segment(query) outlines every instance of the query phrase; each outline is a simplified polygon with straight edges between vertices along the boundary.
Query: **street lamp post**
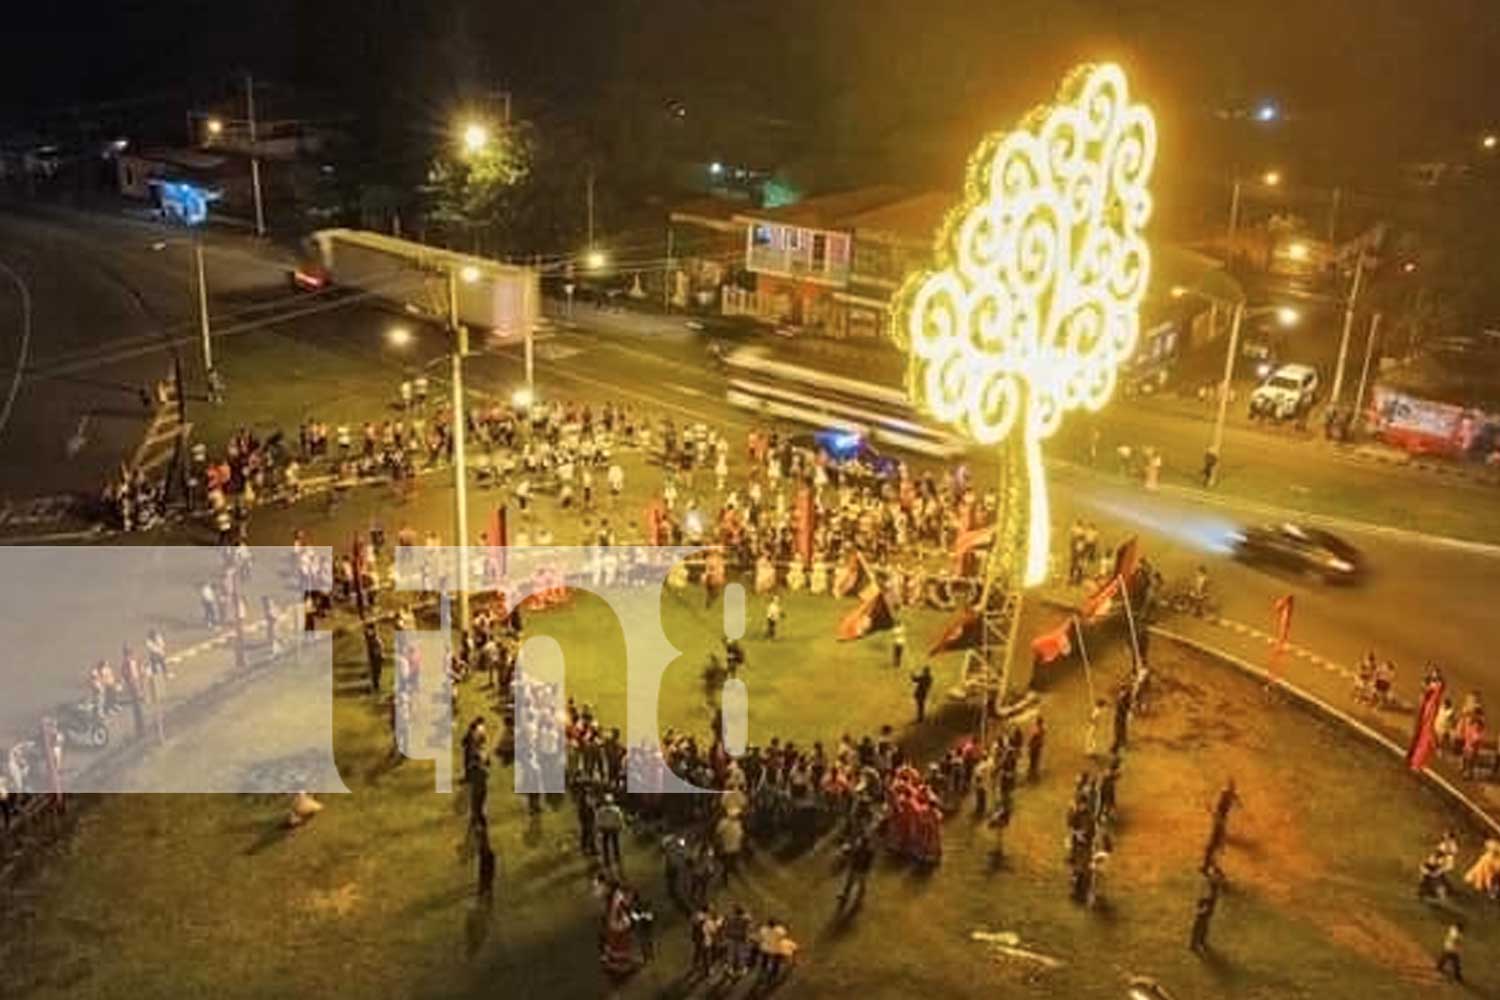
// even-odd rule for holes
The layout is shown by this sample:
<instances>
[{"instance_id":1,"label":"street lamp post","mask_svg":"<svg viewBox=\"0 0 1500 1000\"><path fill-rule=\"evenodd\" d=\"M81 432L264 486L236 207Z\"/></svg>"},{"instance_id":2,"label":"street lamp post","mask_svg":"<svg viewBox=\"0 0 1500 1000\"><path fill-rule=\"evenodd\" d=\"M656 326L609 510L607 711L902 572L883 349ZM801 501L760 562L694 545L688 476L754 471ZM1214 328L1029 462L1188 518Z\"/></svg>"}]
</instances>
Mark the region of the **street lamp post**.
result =
<instances>
[{"instance_id":1,"label":"street lamp post","mask_svg":"<svg viewBox=\"0 0 1500 1000\"><path fill-rule=\"evenodd\" d=\"M1223 442L1227 420L1231 386L1243 323L1247 314L1258 315L1274 311L1283 326L1293 326L1298 320L1297 312L1289 307L1269 305L1247 310L1243 299L1234 302L1223 373L1218 392L1218 402L1214 427L1209 451L1215 457L1210 485L1217 483L1218 471L1222 464ZM1186 289L1173 289L1174 296L1188 293ZM1218 302L1211 296L1203 295L1211 301Z\"/></svg>"},{"instance_id":2,"label":"street lamp post","mask_svg":"<svg viewBox=\"0 0 1500 1000\"><path fill-rule=\"evenodd\" d=\"M206 274L202 238L195 232L193 243L194 268L200 332L205 376L212 388L214 368L212 354L211 335L206 284ZM210 396L214 395L211 387Z\"/></svg>"},{"instance_id":3,"label":"street lamp post","mask_svg":"<svg viewBox=\"0 0 1500 1000\"><path fill-rule=\"evenodd\" d=\"M1365 264L1365 255L1362 250L1357 259L1351 289L1346 302L1345 314L1333 382L1329 397L1329 405L1335 407L1339 404L1343 384L1357 300L1361 289Z\"/></svg>"},{"instance_id":4,"label":"street lamp post","mask_svg":"<svg viewBox=\"0 0 1500 1000\"><path fill-rule=\"evenodd\" d=\"M1224 369L1219 391L1218 405L1210 450L1216 459L1221 459L1224 434L1226 423L1233 372L1245 310L1244 301L1240 300L1235 304L1232 315L1228 345L1226 353ZM1213 477L1216 482L1218 472L1218 461L1214 465Z\"/></svg>"},{"instance_id":5,"label":"street lamp post","mask_svg":"<svg viewBox=\"0 0 1500 1000\"><path fill-rule=\"evenodd\" d=\"M461 275L451 266L447 270L448 314L447 318L451 342L452 425L453 463L455 482L455 543L458 554L457 576L460 630L468 630L470 623L469 576L467 549L469 539L467 513L466 419L464 400L462 360L467 348L467 332L459 321L458 284Z\"/></svg>"},{"instance_id":6,"label":"street lamp post","mask_svg":"<svg viewBox=\"0 0 1500 1000\"><path fill-rule=\"evenodd\" d=\"M1372 359L1374 347L1382 318L1382 314L1378 311L1372 314L1367 340L1356 396L1353 412L1356 420L1362 411Z\"/></svg>"}]
</instances>

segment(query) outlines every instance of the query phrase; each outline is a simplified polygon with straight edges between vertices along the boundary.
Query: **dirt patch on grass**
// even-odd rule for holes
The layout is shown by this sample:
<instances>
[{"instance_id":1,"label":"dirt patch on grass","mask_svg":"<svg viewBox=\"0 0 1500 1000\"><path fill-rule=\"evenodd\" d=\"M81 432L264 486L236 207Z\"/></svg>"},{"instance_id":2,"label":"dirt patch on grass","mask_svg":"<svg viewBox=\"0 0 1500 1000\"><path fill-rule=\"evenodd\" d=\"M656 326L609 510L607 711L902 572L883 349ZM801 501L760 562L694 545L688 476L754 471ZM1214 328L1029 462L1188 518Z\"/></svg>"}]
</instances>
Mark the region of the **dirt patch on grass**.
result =
<instances>
[{"instance_id":1,"label":"dirt patch on grass","mask_svg":"<svg viewBox=\"0 0 1500 1000\"><path fill-rule=\"evenodd\" d=\"M310 890L301 903L302 908L315 916L324 917L346 918L361 905L361 891L357 883L351 882L330 890Z\"/></svg>"}]
</instances>

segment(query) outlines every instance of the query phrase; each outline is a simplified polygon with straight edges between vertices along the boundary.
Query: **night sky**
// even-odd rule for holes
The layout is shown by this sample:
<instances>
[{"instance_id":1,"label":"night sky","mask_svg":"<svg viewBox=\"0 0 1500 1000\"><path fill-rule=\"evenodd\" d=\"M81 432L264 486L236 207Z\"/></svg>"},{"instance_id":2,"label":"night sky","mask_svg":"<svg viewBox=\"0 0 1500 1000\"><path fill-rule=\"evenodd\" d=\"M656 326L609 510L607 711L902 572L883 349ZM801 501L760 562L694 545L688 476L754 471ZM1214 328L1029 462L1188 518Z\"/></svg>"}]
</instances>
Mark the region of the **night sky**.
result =
<instances>
[{"instance_id":1,"label":"night sky","mask_svg":"<svg viewBox=\"0 0 1500 1000\"><path fill-rule=\"evenodd\" d=\"M1167 134L1198 145L1213 159L1240 158L1235 130L1212 124L1214 108L1273 96L1292 114L1299 147L1326 170L1350 170L1368 153L1386 160L1432 152L1500 119L1500 4L1492 0L1054 0L822 0L796 3L741 0L265 0L112 0L19 6L7 12L7 41L0 63L0 115L13 124L21 114L77 104L158 98L180 108L189 93L198 104L227 91L231 69L252 68L273 93L278 83L387 128L418 127L476 89L509 84L531 101L555 109L627 107L676 97L708 119L765 117L794 124L850 149L906 143L945 164L960 157L978 129L1005 122L1048 93L1066 67L1083 58L1119 58L1158 107Z\"/></svg>"}]
</instances>

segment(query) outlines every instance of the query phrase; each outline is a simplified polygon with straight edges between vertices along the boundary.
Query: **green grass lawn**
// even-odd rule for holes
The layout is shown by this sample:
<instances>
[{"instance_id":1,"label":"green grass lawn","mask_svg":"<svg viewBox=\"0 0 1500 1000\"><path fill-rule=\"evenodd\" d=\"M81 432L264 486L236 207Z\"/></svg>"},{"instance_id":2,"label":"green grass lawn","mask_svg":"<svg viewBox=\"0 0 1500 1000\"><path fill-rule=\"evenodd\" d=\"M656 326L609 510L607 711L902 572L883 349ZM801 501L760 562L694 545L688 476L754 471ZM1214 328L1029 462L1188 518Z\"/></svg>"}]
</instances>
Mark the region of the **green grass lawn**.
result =
<instances>
[{"instance_id":1,"label":"green grass lawn","mask_svg":"<svg viewBox=\"0 0 1500 1000\"><path fill-rule=\"evenodd\" d=\"M1443 802L1403 774L1397 762L1210 665L1159 646L1160 693L1152 714L1136 723L1121 787L1120 839L1104 884L1104 905L1090 913L1067 902L1062 819L1073 776L1082 765L1081 712L1089 696L1077 665L1043 679L1043 708L1053 728L1043 782L1021 790L1005 868L991 873L984 855L989 842L966 813L948 821L943 864L929 875L884 858L857 915L835 919L835 855L826 841L800 854L779 842L757 844L745 875L717 897L788 921L805 950L784 995L1122 997L1128 974L1152 975L1179 997L1422 997L1437 988L1428 968L1445 916L1414 899L1415 865L1446 824L1463 828L1466 863L1479 840ZM390 763L384 712L355 691L363 657L351 643L336 645L336 759L353 795L325 797L326 811L305 831L280 831L284 797L113 797L88 804L67 844L9 896L0 934L7 997L510 996L585 997L609 994L594 957L595 904L588 894L589 868L574 850L572 808L556 802L530 822L504 768L492 773L491 815L502 866L498 901L488 915L471 904L472 870L460 860L461 796L436 795L429 763ZM921 755L946 746L973 722L969 708L950 704L927 726L913 727L907 680L889 667L886 639L836 644L831 635L838 603L807 596L791 598L785 638L748 641L751 739L834 740L888 723ZM572 607L532 617L535 632L555 636L564 650L569 690L623 725L622 631L596 599L579 599ZM659 704L662 724L703 730L709 713L698 664L719 633L718 611L692 592L663 598L663 631L683 654L666 673ZM1244 795L1224 863L1232 884L1214 925L1215 954L1200 961L1185 948L1212 796L1230 774ZM626 871L658 902L660 958L619 989L625 997L680 996L688 948L685 921L668 906L651 835L639 832L627 844ZM1491 967L1500 947L1493 919L1469 902L1468 964L1480 995L1500 988ZM1048 972L970 940L974 930L1007 930L1064 964ZM465 689L460 717L492 709L482 688ZM1096 681L1119 666L1119 652L1097 644ZM939 626L935 617L912 619L913 649ZM190 760L196 735L180 730L175 751ZM253 719L228 722L255 739ZM941 690L957 665L940 663Z\"/></svg>"}]
</instances>

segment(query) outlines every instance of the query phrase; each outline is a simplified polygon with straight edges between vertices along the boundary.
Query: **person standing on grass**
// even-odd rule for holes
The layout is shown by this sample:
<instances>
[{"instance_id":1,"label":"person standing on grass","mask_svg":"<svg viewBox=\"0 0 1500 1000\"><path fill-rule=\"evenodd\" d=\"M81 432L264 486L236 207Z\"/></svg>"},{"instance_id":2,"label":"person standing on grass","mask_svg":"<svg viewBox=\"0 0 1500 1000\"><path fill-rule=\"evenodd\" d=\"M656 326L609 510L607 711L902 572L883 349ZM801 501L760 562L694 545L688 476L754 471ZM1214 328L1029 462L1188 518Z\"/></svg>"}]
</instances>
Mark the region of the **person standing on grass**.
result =
<instances>
[{"instance_id":1,"label":"person standing on grass","mask_svg":"<svg viewBox=\"0 0 1500 1000\"><path fill-rule=\"evenodd\" d=\"M767 606L765 613L765 634L767 639L774 639L783 616L783 609L778 595L773 594Z\"/></svg>"},{"instance_id":2,"label":"person standing on grass","mask_svg":"<svg viewBox=\"0 0 1500 1000\"><path fill-rule=\"evenodd\" d=\"M168 671L166 641L160 629L152 627L148 632L145 644L148 671L159 680L166 677Z\"/></svg>"},{"instance_id":3,"label":"person standing on grass","mask_svg":"<svg viewBox=\"0 0 1500 1000\"><path fill-rule=\"evenodd\" d=\"M1462 924L1455 922L1448 926L1436 967L1437 972L1444 977L1450 975L1455 982L1461 984L1465 981L1462 974L1461 951L1463 933Z\"/></svg>"},{"instance_id":4,"label":"person standing on grass","mask_svg":"<svg viewBox=\"0 0 1500 1000\"><path fill-rule=\"evenodd\" d=\"M1211 877L1206 881L1204 889L1197 901L1190 939L1190 951L1200 954L1208 950L1209 944L1208 940L1211 923L1216 910L1220 888L1220 883L1218 879Z\"/></svg>"},{"instance_id":5,"label":"person standing on grass","mask_svg":"<svg viewBox=\"0 0 1500 1000\"><path fill-rule=\"evenodd\" d=\"M1027 782L1034 783L1039 779L1043 754L1046 738L1046 726L1044 718L1040 712L1035 717L1027 742L1028 765L1027 770Z\"/></svg>"},{"instance_id":6,"label":"person standing on grass","mask_svg":"<svg viewBox=\"0 0 1500 1000\"><path fill-rule=\"evenodd\" d=\"M996 755L993 748L976 763L970 778L973 787L974 803L974 817L983 819L987 812L990 788L995 782L997 767Z\"/></svg>"},{"instance_id":7,"label":"person standing on grass","mask_svg":"<svg viewBox=\"0 0 1500 1000\"><path fill-rule=\"evenodd\" d=\"M837 898L840 909L854 902L863 903L868 876L876 855L867 835L859 834L846 849L846 878L842 889Z\"/></svg>"},{"instance_id":8,"label":"person standing on grass","mask_svg":"<svg viewBox=\"0 0 1500 1000\"><path fill-rule=\"evenodd\" d=\"M1117 755L1126 747L1128 740L1128 731L1131 708L1131 689L1128 683L1121 685L1116 695L1113 719L1113 737L1111 749L1112 754Z\"/></svg>"},{"instance_id":9,"label":"person standing on grass","mask_svg":"<svg viewBox=\"0 0 1500 1000\"><path fill-rule=\"evenodd\" d=\"M903 665L906 642L906 630L904 622L898 620L893 626L891 639L892 665L894 669L899 671Z\"/></svg>"},{"instance_id":10,"label":"person standing on grass","mask_svg":"<svg viewBox=\"0 0 1500 1000\"><path fill-rule=\"evenodd\" d=\"M1085 755L1091 758L1098 756L1098 733L1099 721L1104 711L1106 704L1103 699L1096 699L1090 708L1085 725L1084 742Z\"/></svg>"},{"instance_id":11,"label":"person standing on grass","mask_svg":"<svg viewBox=\"0 0 1500 1000\"><path fill-rule=\"evenodd\" d=\"M613 867L617 871L623 871L623 867L620 844L620 836L625 823L623 811L616 803L613 793L606 793L600 805L595 811L594 823L599 835L602 864L607 868Z\"/></svg>"},{"instance_id":12,"label":"person standing on grass","mask_svg":"<svg viewBox=\"0 0 1500 1000\"><path fill-rule=\"evenodd\" d=\"M1227 824L1232 811L1240 802L1234 779L1231 778L1220 792L1213 811L1213 823L1209 841L1205 850L1203 869L1206 872L1216 867L1216 859L1227 838Z\"/></svg>"},{"instance_id":13,"label":"person standing on grass","mask_svg":"<svg viewBox=\"0 0 1500 1000\"><path fill-rule=\"evenodd\" d=\"M490 839L487 819L482 819L473 825L473 829L477 844L478 857L477 870L477 897L480 903L488 909L493 903L493 896L497 867L497 859Z\"/></svg>"},{"instance_id":14,"label":"person standing on grass","mask_svg":"<svg viewBox=\"0 0 1500 1000\"><path fill-rule=\"evenodd\" d=\"M364 636L369 677L370 693L376 695L380 694L385 657L384 645L378 633L378 629L374 622L367 622L364 627Z\"/></svg>"},{"instance_id":15,"label":"person standing on grass","mask_svg":"<svg viewBox=\"0 0 1500 1000\"><path fill-rule=\"evenodd\" d=\"M934 680L930 665L924 665L920 672L912 676L913 695L916 711L916 723L922 723L925 719L926 705Z\"/></svg>"}]
</instances>

